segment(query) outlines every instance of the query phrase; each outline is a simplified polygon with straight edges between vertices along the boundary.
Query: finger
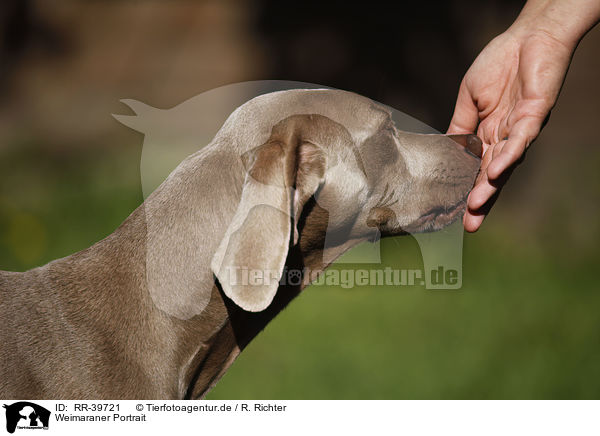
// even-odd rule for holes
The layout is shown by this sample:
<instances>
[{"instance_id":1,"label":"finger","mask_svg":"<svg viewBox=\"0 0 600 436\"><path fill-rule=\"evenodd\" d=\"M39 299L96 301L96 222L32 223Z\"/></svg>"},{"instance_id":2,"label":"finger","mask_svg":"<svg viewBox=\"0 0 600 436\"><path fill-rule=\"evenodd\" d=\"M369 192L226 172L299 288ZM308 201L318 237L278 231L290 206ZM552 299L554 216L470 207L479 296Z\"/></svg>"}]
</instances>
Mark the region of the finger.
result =
<instances>
[{"instance_id":1,"label":"finger","mask_svg":"<svg viewBox=\"0 0 600 436\"><path fill-rule=\"evenodd\" d=\"M492 161L500 154L506 144L507 141L505 140L499 142L494 146L492 156Z\"/></svg>"},{"instance_id":2,"label":"finger","mask_svg":"<svg viewBox=\"0 0 600 436\"><path fill-rule=\"evenodd\" d=\"M495 193L492 197L488 199L484 206L476 211L471 210L467 210L463 218L463 225L466 231L470 232L474 232L478 230L483 222L486 216L488 215L491 208L497 200L500 189L495 192Z\"/></svg>"},{"instance_id":3,"label":"finger","mask_svg":"<svg viewBox=\"0 0 600 436\"><path fill-rule=\"evenodd\" d=\"M463 78L460 86L453 116L447 134L458 134L473 133L476 129L479 118L478 110L468 89Z\"/></svg>"},{"instance_id":4,"label":"finger","mask_svg":"<svg viewBox=\"0 0 600 436\"><path fill-rule=\"evenodd\" d=\"M521 157L523 155L527 145L528 140L523 136L519 135L518 137L513 136L509 138L502 150L493 158L488 167L487 172L488 178L491 180L495 180L501 176L507 169L515 164Z\"/></svg>"},{"instance_id":5,"label":"finger","mask_svg":"<svg viewBox=\"0 0 600 436\"><path fill-rule=\"evenodd\" d=\"M496 149L501 144L495 144L488 147L482 159L481 168L474 186L469 195L467 201L467 205L470 210L475 211L481 208L497 190L496 186L490 182L487 176L487 169L491 161Z\"/></svg>"},{"instance_id":6,"label":"finger","mask_svg":"<svg viewBox=\"0 0 600 436\"><path fill-rule=\"evenodd\" d=\"M482 208L493 195L497 192L498 188L495 184L490 183L490 182L487 178L477 184L472 190L468 197L467 201L467 205L468 209L472 211L476 211Z\"/></svg>"},{"instance_id":7,"label":"finger","mask_svg":"<svg viewBox=\"0 0 600 436\"><path fill-rule=\"evenodd\" d=\"M467 211L463 218L463 225L466 231L471 233L477 231L480 227L486 215L481 214L477 214Z\"/></svg>"},{"instance_id":8,"label":"finger","mask_svg":"<svg viewBox=\"0 0 600 436\"><path fill-rule=\"evenodd\" d=\"M496 180L506 171L516 163L523 155L527 147L540 131L541 123L537 118L529 117L520 120L514 125L505 144L502 147L500 153L494 156L487 169L487 175L490 180Z\"/></svg>"},{"instance_id":9,"label":"finger","mask_svg":"<svg viewBox=\"0 0 600 436\"><path fill-rule=\"evenodd\" d=\"M489 147L482 161L482 167L474 187L469 195L467 202L467 210L463 219L463 224L466 231L473 232L478 230L485 218L496 201L503 186L512 173L514 166L504 173L497 180L490 180L487 175L488 166L492 160L491 158L495 153L497 147L502 145L504 141Z\"/></svg>"}]
</instances>

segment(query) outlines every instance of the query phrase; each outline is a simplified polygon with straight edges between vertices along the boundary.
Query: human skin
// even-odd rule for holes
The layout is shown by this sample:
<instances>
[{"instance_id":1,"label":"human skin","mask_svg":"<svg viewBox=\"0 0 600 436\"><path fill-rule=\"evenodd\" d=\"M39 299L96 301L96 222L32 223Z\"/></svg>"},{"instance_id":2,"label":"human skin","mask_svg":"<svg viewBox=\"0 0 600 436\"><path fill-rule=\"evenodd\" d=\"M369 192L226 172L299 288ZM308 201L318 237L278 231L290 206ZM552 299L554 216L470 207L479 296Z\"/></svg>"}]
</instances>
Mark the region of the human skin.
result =
<instances>
[{"instance_id":1,"label":"human skin","mask_svg":"<svg viewBox=\"0 0 600 436\"><path fill-rule=\"evenodd\" d=\"M448 134L476 133L483 141L484 154L481 165L481 170L467 201L467 210L463 219L465 229L470 232L478 230L501 189L515 167L523 158L526 150L539 133L557 99L574 52L580 40L600 19L600 0L529 0L514 23L506 31L495 38L483 49L466 73L460 86L454 113L448 130Z\"/></svg>"}]
</instances>

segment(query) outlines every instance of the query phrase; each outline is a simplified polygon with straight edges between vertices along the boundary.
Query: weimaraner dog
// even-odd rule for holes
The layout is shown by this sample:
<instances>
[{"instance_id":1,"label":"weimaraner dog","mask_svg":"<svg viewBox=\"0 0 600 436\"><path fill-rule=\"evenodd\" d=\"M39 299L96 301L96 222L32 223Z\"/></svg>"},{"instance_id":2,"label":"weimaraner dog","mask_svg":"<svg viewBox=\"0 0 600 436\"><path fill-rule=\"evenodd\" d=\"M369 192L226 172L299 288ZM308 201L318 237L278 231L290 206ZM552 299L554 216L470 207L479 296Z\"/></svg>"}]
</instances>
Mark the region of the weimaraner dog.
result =
<instances>
[{"instance_id":1,"label":"weimaraner dog","mask_svg":"<svg viewBox=\"0 0 600 436\"><path fill-rule=\"evenodd\" d=\"M266 94L252 99L233 112L208 146L184 160L170 175L113 233L90 248L26 272L0 272L0 397L18 399L143 399L193 399L205 396L246 346L308 283L279 284L283 269L322 271L348 248L371 238L375 230L383 236L438 230L460 216L480 165L481 142L475 135L424 135L398 131L388 110L364 97L338 90L290 90ZM265 277L251 283L240 279L239 271L262 271Z\"/></svg>"}]
</instances>

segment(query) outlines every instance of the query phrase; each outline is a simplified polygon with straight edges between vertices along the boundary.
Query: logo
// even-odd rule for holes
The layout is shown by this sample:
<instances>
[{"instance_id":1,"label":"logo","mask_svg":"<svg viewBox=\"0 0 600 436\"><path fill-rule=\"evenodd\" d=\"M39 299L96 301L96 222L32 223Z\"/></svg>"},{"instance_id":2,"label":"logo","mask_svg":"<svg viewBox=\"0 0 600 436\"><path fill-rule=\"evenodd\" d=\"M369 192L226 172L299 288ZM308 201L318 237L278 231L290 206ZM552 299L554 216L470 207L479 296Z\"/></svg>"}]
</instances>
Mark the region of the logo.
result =
<instances>
[{"instance_id":1,"label":"logo","mask_svg":"<svg viewBox=\"0 0 600 436\"><path fill-rule=\"evenodd\" d=\"M31 402L24 402L17 402L10 405L2 405L6 410L6 428L9 433L14 433L16 429L48 429L50 416L51 412L43 407Z\"/></svg>"}]
</instances>

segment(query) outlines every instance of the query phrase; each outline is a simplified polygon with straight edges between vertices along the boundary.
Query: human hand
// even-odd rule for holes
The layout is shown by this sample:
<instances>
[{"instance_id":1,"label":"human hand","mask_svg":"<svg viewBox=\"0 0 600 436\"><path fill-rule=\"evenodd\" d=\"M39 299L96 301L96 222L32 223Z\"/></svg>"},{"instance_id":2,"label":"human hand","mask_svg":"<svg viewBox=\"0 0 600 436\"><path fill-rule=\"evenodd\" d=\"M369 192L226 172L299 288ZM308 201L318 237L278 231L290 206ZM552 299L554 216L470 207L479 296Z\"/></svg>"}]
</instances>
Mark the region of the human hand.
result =
<instances>
[{"instance_id":1,"label":"human hand","mask_svg":"<svg viewBox=\"0 0 600 436\"><path fill-rule=\"evenodd\" d=\"M447 133L473 133L477 127L477 134L483 141L483 155L480 172L467 201L467 210L463 220L465 229L470 232L476 232L513 169L520 162L527 148L539 133L545 120L556 101L576 45L566 44L544 31L527 31L517 27L510 29L490 42L483 50L466 73L460 87L454 114Z\"/></svg>"}]
</instances>

